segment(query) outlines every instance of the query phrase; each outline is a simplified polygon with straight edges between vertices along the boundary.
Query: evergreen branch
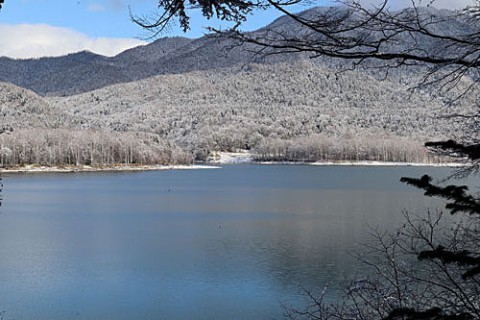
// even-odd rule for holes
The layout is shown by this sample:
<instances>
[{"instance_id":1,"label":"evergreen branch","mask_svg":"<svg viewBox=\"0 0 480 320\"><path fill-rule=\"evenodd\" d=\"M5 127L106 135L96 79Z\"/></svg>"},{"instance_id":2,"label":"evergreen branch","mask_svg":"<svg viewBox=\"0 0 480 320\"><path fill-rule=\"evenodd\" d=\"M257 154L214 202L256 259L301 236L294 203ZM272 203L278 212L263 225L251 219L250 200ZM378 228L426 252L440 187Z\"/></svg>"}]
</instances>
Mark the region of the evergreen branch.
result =
<instances>
[{"instance_id":1,"label":"evergreen branch","mask_svg":"<svg viewBox=\"0 0 480 320\"><path fill-rule=\"evenodd\" d=\"M429 142L425 143L425 146L431 148L435 150L444 151L448 152L451 156L457 156L467 157L472 160L476 160L480 159L480 144L466 145L458 143L453 140L446 140L448 141L443 141Z\"/></svg>"},{"instance_id":2,"label":"evergreen branch","mask_svg":"<svg viewBox=\"0 0 480 320\"><path fill-rule=\"evenodd\" d=\"M462 186L450 185L445 187L441 187L431 184L432 178L427 175L423 175L420 179L414 178L402 177L400 181L416 187L425 190L424 196L434 197L438 197L453 201L446 204L446 208L450 210L451 214L454 214L458 212L463 212L471 214L480 214L480 202L471 195L467 194L468 186Z\"/></svg>"},{"instance_id":3,"label":"evergreen branch","mask_svg":"<svg viewBox=\"0 0 480 320\"><path fill-rule=\"evenodd\" d=\"M443 263L448 264L452 264L454 263L463 266L474 267L471 268L462 275L462 278L465 279L470 278L476 275L480 274L480 257L475 257L471 255L472 253L466 250L463 250L459 252L454 252L446 250L443 246L439 245L436 249L423 251L418 254L418 260L426 260L439 259Z\"/></svg>"},{"instance_id":4,"label":"evergreen branch","mask_svg":"<svg viewBox=\"0 0 480 320\"><path fill-rule=\"evenodd\" d=\"M446 204L446 208L450 210L451 214L459 212L463 212L471 214L480 214L480 202L472 196L467 194L468 187L451 185L445 187L441 187L431 184L432 178L427 175L423 175L420 179L403 177L400 181L424 190L425 190L424 196L434 196L453 201ZM445 264L456 264L462 266L470 267L466 272L462 274L462 279L472 278L480 273L480 257L474 257L470 251L464 250L457 252L447 251L444 246L439 246L433 250L422 251L418 255L418 260L429 260L438 259Z\"/></svg>"}]
</instances>

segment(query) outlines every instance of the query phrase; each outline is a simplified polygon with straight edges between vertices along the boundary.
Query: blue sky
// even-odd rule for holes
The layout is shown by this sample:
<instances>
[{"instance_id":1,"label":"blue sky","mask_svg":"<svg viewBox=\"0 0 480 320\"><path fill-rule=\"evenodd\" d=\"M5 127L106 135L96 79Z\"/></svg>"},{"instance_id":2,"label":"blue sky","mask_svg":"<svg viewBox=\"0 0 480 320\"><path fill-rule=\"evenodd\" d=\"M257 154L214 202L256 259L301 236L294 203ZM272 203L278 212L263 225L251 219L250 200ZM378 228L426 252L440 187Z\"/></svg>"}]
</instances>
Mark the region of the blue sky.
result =
<instances>
[{"instance_id":1,"label":"blue sky","mask_svg":"<svg viewBox=\"0 0 480 320\"><path fill-rule=\"evenodd\" d=\"M53 26L70 28L86 34L92 37L130 37L145 38L147 34L130 20L129 10L138 15L150 15L155 13L157 6L156 0L138 0L134 1L120 0L7 0L0 14L0 23L17 24L27 23L32 24L45 23ZM205 31L204 27L207 23L220 24L215 21L205 21L198 12L193 17L192 30L185 34L178 28L173 28L164 36L181 35L191 37L201 37ZM250 18L245 27L249 29L255 29L268 23L280 15L274 10L258 12ZM330 3L327 1L318 1L318 5ZM300 10L304 7L296 6Z\"/></svg>"},{"instance_id":2,"label":"blue sky","mask_svg":"<svg viewBox=\"0 0 480 320\"><path fill-rule=\"evenodd\" d=\"M147 33L131 21L129 15L129 10L138 15L149 15L155 13L157 1L153 0L5 0L5 4L0 12L0 56L8 56L16 58L23 58L47 56L56 56L82 50L87 50L106 55L114 55L128 48L146 43ZM181 35L195 38L203 35L205 25L221 26L218 21L205 21L198 12L192 19L192 30L185 34L179 28L174 26L169 32L160 36L172 36ZM277 18L280 14L274 10L256 12L242 28L248 30L256 29L267 24ZM457 6L464 4L471 0L437 0L439 6L448 7L453 3ZM314 0L315 5L332 5L329 0ZM396 6L401 6L411 0L390 0ZM299 11L305 8L299 6L293 10ZM370 3L376 0L361 0Z\"/></svg>"}]
</instances>

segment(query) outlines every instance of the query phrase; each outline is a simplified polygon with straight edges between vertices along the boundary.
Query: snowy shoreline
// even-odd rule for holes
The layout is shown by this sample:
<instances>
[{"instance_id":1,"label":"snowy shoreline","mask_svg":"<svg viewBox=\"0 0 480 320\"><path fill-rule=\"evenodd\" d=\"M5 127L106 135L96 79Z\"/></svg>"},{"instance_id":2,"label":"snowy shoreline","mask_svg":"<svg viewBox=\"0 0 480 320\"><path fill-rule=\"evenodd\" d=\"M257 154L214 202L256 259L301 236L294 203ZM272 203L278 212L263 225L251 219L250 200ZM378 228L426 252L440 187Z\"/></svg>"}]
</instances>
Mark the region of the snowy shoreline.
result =
<instances>
[{"instance_id":1,"label":"snowy shoreline","mask_svg":"<svg viewBox=\"0 0 480 320\"><path fill-rule=\"evenodd\" d=\"M456 168L465 166L468 164L458 163L425 163L403 162L391 162L369 161L358 161L354 162L350 161L342 161L340 162L317 162L309 163L309 165L318 166L405 166L428 167L454 167Z\"/></svg>"},{"instance_id":2,"label":"snowy shoreline","mask_svg":"<svg viewBox=\"0 0 480 320\"><path fill-rule=\"evenodd\" d=\"M8 168L0 168L0 174L33 173L71 173L94 172L133 172L152 171L175 170L217 169L222 168L221 165L249 164L260 165L298 165L321 166L372 166L385 167L389 166L394 167L405 166L428 167L446 167L457 168L469 165L461 163L422 163L400 162L361 161L347 161L303 162L261 161L255 161L250 157L248 157L244 154L240 154L240 159L231 154L226 155L215 161L208 162L204 164L186 165L138 165L94 166L48 166L28 165L20 167Z\"/></svg>"},{"instance_id":3,"label":"snowy shoreline","mask_svg":"<svg viewBox=\"0 0 480 320\"><path fill-rule=\"evenodd\" d=\"M349 161L323 162L286 162L264 161L262 162L252 162L249 164L268 165L301 165L316 166L320 167L325 166L341 166L345 167L350 166L355 166L359 167L363 166L368 167L406 167L410 166L415 167L437 167L456 168L460 168L465 166L468 164L456 163L422 163L400 162L391 162L369 161L359 161L355 162ZM239 164L237 163L222 163L225 164Z\"/></svg>"},{"instance_id":4,"label":"snowy shoreline","mask_svg":"<svg viewBox=\"0 0 480 320\"><path fill-rule=\"evenodd\" d=\"M4 168L0 169L0 174L7 173L70 173L93 172L134 172L151 171L174 170L184 170L207 169L219 169L219 166L207 165L149 165L127 166L122 165L114 166L97 166L99 167L91 166L64 166L60 167L56 166L51 167L45 166L26 165L26 166L15 168Z\"/></svg>"},{"instance_id":5,"label":"snowy shoreline","mask_svg":"<svg viewBox=\"0 0 480 320\"><path fill-rule=\"evenodd\" d=\"M345 160L335 161L319 161L315 162L289 161L254 161L254 155L246 151L242 151L240 152L214 152L210 157L208 163L224 165L229 164L248 164L271 165L302 165L325 166L408 166L441 167L462 167L469 164L459 163L426 163L404 162L393 162L371 161L349 161Z\"/></svg>"}]
</instances>

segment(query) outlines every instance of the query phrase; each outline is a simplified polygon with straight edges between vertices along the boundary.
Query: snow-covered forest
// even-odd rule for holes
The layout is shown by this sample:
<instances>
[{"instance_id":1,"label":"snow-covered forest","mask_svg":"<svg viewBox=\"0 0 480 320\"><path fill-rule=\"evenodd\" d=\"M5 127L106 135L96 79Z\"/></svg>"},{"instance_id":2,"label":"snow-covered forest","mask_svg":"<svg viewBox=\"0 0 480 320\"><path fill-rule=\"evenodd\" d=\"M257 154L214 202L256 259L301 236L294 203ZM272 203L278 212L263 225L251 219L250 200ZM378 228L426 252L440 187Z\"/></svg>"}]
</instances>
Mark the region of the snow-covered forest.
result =
<instances>
[{"instance_id":1,"label":"snow-covered forest","mask_svg":"<svg viewBox=\"0 0 480 320\"><path fill-rule=\"evenodd\" d=\"M206 160L211 152L249 150L257 160L297 161L366 160L412 162L434 162L440 160L427 153L423 146L425 141L455 136L468 132L467 123L439 117L455 108L465 111L475 98L475 93L462 100L462 105L451 105L450 101L455 94L435 97L420 89L410 90L415 78L410 76L408 81L400 76L382 80L359 70L339 72L306 60L297 62L261 65L251 64L232 68L159 76L133 82L108 86L94 91L66 97L41 97L31 91L4 83L0 87L0 115L2 119L0 127L0 165L7 166L30 164L53 165L161 164L184 163Z\"/></svg>"},{"instance_id":2,"label":"snow-covered forest","mask_svg":"<svg viewBox=\"0 0 480 320\"><path fill-rule=\"evenodd\" d=\"M364 160L426 163L451 160L437 158L429 154L422 145L428 140L456 139L468 142L478 130L475 118L464 117L452 118L451 114L473 115L480 95L466 76L444 91L434 86L419 86L429 67L419 65L385 68L373 61L360 65L355 62L321 56L314 59L307 53L256 54L257 47L250 43L237 43L230 37L209 35L196 39L178 38L161 38L147 45L128 50L114 57L104 57L86 51L61 57L19 60L0 57L0 91L0 160L3 167L27 164L58 165L168 164L207 160L213 152L249 151L254 159L262 161L313 161ZM308 35L301 25L284 16L264 28L251 32L260 38L270 34L282 34L286 36ZM467 34L471 31L471 24L454 16L434 26L442 33ZM436 41L422 41L403 34L395 39L395 46L420 46L422 51L442 54ZM433 17L450 17L451 11L428 8L421 13ZM318 7L300 13L306 18L324 14L326 9ZM457 100L468 87L468 94Z\"/></svg>"}]
</instances>

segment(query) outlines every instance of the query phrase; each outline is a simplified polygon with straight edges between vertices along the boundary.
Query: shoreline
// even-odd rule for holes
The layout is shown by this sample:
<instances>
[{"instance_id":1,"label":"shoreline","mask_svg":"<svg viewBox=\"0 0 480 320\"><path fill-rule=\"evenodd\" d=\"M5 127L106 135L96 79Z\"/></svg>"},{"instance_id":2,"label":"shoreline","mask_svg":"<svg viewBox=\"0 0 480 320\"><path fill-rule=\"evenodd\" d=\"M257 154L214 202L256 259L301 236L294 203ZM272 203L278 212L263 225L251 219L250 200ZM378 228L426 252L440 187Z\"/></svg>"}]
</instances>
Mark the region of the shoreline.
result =
<instances>
[{"instance_id":1,"label":"shoreline","mask_svg":"<svg viewBox=\"0 0 480 320\"><path fill-rule=\"evenodd\" d=\"M152 171L175 170L186 170L209 169L218 169L222 167L207 164L205 165L134 165L98 166L46 166L28 165L16 168L0 168L0 174L6 174L13 173L11 174L24 173L72 173L95 172L135 172Z\"/></svg>"},{"instance_id":2,"label":"shoreline","mask_svg":"<svg viewBox=\"0 0 480 320\"><path fill-rule=\"evenodd\" d=\"M240 163L242 164L272 165L301 165L316 166L320 167L325 166L325 167L332 166L339 166L343 167L354 166L359 167L363 166L368 167L435 167L456 168L460 168L468 165L469 164L457 163L426 163L404 162L392 162L370 161L336 161L314 162L307 162L269 161L262 161L262 162ZM239 163L223 163L226 165L239 164Z\"/></svg>"},{"instance_id":3,"label":"shoreline","mask_svg":"<svg viewBox=\"0 0 480 320\"><path fill-rule=\"evenodd\" d=\"M455 168L467 166L469 164L459 163L427 163L405 162L392 162L370 161L341 161L337 162L313 162L309 165L318 166L389 166L393 167L400 166L405 166L426 167L450 167Z\"/></svg>"},{"instance_id":4,"label":"shoreline","mask_svg":"<svg viewBox=\"0 0 480 320\"><path fill-rule=\"evenodd\" d=\"M152 171L175 170L221 169L223 165L293 165L324 166L348 166L391 167L403 167L407 166L422 167L441 167L458 168L469 165L462 163L422 163L400 162L361 161L337 161L315 162L295 162L269 161L257 162L253 161L247 162L246 161L240 162L234 161L230 162L227 161L223 162L211 162L203 164L185 165L127 165L105 166L55 166L51 167L47 166L30 165L14 168L0 168L0 174L37 173L65 173L110 172L135 172Z\"/></svg>"},{"instance_id":5,"label":"shoreline","mask_svg":"<svg viewBox=\"0 0 480 320\"><path fill-rule=\"evenodd\" d=\"M457 162L434 163L412 162L395 162L373 161L368 161L364 160L358 161L343 160L331 161L317 161L313 162L295 161L258 161L254 160L255 155L245 150L238 152L222 152L216 151L211 155L206 163L217 165L251 164L266 165L302 165L325 166L402 166L435 167L448 167L457 168L467 166L468 164Z\"/></svg>"}]
</instances>

